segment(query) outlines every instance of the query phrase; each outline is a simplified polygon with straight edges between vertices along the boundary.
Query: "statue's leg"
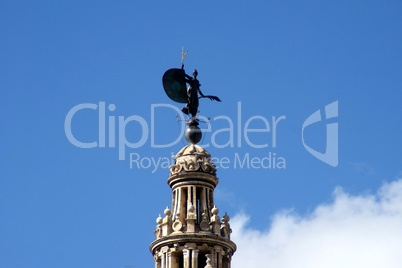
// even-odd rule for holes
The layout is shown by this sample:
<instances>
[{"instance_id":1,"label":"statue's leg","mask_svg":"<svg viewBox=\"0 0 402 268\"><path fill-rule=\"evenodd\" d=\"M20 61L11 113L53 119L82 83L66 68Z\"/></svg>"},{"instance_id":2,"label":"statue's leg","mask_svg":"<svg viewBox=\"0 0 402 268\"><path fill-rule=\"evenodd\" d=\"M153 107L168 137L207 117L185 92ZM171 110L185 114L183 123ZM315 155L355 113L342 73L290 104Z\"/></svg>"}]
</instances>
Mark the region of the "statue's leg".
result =
<instances>
[{"instance_id":1,"label":"statue's leg","mask_svg":"<svg viewBox=\"0 0 402 268\"><path fill-rule=\"evenodd\" d=\"M190 105L190 109L189 109L192 116L192 117L196 117L197 111L197 109L198 111L197 106L193 105Z\"/></svg>"},{"instance_id":2,"label":"statue's leg","mask_svg":"<svg viewBox=\"0 0 402 268\"><path fill-rule=\"evenodd\" d=\"M190 113L191 113L193 117L197 117L196 116L198 112L198 105L199 107L198 97L196 94L194 98L193 98L191 103L190 104Z\"/></svg>"}]
</instances>

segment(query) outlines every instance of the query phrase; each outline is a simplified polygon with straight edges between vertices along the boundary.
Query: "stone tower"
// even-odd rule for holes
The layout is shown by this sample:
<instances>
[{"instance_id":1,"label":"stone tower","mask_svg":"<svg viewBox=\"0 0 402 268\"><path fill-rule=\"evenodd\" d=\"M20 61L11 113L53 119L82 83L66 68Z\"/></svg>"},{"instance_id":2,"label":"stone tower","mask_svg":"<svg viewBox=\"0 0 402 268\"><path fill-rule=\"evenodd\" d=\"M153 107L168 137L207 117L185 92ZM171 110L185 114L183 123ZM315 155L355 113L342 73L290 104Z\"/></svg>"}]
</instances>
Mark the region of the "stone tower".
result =
<instances>
[{"instance_id":1,"label":"stone tower","mask_svg":"<svg viewBox=\"0 0 402 268\"><path fill-rule=\"evenodd\" d=\"M230 232L229 217L226 213L221 219L218 215L219 211L214 202L214 190L219 181L216 175L216 167L211 161L211 157L209 153L198 145L190 144L181 149L175 157L175 162L170 168L170 176L167 181L172 190L172 203L171 210L168 206L164 211L164 217L159 216L156 220L157 224L155 234L156 240L151 243L150 248L155 260L155 268L230 268L231 258L236 249L236 245L230 240Z\"/></svg>"}]
</instances>

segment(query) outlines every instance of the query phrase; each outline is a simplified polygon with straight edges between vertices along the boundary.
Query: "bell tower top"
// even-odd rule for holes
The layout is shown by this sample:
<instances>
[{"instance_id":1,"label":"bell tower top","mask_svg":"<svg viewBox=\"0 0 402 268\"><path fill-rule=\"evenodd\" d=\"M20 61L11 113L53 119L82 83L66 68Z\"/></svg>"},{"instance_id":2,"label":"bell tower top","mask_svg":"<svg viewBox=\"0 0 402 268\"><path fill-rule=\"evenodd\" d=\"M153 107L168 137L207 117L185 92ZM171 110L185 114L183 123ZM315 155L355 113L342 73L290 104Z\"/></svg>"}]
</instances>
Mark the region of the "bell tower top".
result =
<instances>
[{"instance_id":1,"label":"bell tower top","mask_svg":"<svg viewBox=\"0 0 402 268\"><path fill-rule=\"evenodd\" d=\"M236 245L230 240L231 229L229 223L230 217L225 213L222 219L218 216L219 210L214 202L214 190L220 180L216 176L216 168L211 159L211 155L203 148L193 143L182 148L175 156L175 162L170 168L170 176L167 181L172 190L172 203L171 210L168 206L164 211L164 218L160 214L156 221L157 225L155 232L156 240L150 244L150 249L155 259L155 268L203 268L207 267L220 268L230 268L231 258L236 249Z\"/></svg>"},{"instance_id":2,"label":"bell tower top","mask_svg":"<svg viewBox=\"0 0 402 268\"><path fill-rule=\"evenodd\" d=\"M219 211L214 202L214 190L220 180L216 176L216 168L211 159L211 155L204 149L196 144L202 139L202 131L198 126L200 121L197 117L200 98L206 98L220 102L218 97L210 95L204 95L200 89L201 85L197 78L198 73L195 69L192 77L185 73L183 60L187 52L182 51L182 69L173 68L166 71L161 79L166 93L173 101L186 104L181 112L192 117L187 123L188 127L185 132L185 138L190 144L182 148L175 157L175 162L170 168L170 176L167 181L172 191L172 205L164 210L164 218L160 214L156 221L157 225L154 233L156 238L149 246L155 260L155 268L230 268L231 258L236 249L236 245L230 240L231 229L229 223L230 217L225 213L222 219L218 216Z\"/></svg>"}]
</instances>

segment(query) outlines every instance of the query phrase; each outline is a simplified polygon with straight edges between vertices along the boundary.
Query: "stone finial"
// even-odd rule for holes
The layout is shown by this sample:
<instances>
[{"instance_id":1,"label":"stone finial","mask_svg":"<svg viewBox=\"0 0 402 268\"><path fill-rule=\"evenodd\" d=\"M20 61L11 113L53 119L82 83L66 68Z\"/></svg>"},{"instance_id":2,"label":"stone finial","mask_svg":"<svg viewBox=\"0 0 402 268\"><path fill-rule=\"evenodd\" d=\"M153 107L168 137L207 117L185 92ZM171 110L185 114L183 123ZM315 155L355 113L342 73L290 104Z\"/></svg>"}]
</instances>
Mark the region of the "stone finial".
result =
<instances>
[{"instance_id":1,"label":"stone finial","mask_svg":"<svg viewBox=\"0 0 402 268\"><path fill-rule=\"evenodd\" d=\"M211 211L211 212L215 217L219 212L219 210L216 206L215 204Z\"/></svg>"},{"instance_id":2,"label":"stone finial","mask_svg":"<svg viewBox=\"0 0 402 268\"><path fill-rule=\"evenodd\" d=\"M196 210L195 206L194 205L190 205L188 208L187 212L186 225L187 230L186 231L190 233L195 232L195 224L197 216L195 212Z\"/></svg>"},{"instance_id":3,"label":"stone finial","mask_svg":"<svg viewBox=\"0 0 402 268\"><path fill-rule=\"evenodd\" d=\"M205 212L203 212L201 218L202 216L202 221L200 223L200 229L203 231L209 231L210 228L207 215L205 210Z\"/></svg>"},{"instance_id":4,"label":"stone finial","mask_svg":"<svg viewBox=\"0 0 402 268\"><path fill-rule=\"evenodd\" d=\"M156 239L158 239L162 237L162 229L161 225L163 221L163 219L159 213L159 217L156 219L156 223L158 224L155 231L154 232L154 233L156 237Z\"/></svg>"},{"instance_id":5,"label":"stone finial","mask_svg":"<svg viewBox=\"0 0 402 268\"><path fill-rule=\"evenodd\" d=\"M172 213L168 206L167 206L165 210L164 211L165 216L162 221L161 228L162 232L162 236L166 236L170 234L172 231L172 220L171 213Z\"/></svg>"},{"instance_id":6,"label":"stone finial","mask_svg":"<svg viewBox=\"0 0 402 268\"><path fill-rule=\"evenodd\" d=\"M218 209L215 204L211 211L211 213L214 215L211 217L211 221L210 223L212 232L215 234L220 235L220 226L221 222L220 221L220 217L216 215L219 213L219 209Z\"/></svg>"},{"instance_id":7,"label":"stone finial","mask_svg":"<svg viewBox=\"0 0 402 268\"><path fill-rule=\"evenodd\" d=\"M228 222L229 222L230 218L225 211L225 215L222 218L222 222L220 230L221 234L221 236L226 238L230 239L230 234L232 231Z\"/></svg>"},{"instance_id":8,"label":"stone finial","mask_svg":"<svg viewBox=\"0 0 402 268\"><path fill-rule=\"evenodd\" d=\"M187 214L187 218L190 219L196 219L196 215L195 211L196 209L194 205L190 205L188 208Z\"/></svg>"},{"instance_id":9,"label":"stone finial","mask_svg":"<svg viewBox=\"0 0 402 268\"><path fill-rule=\"evenodd\" d=\"M164 213L166 216L170 216L171 215L171 211L168 206L167 206L165 210L164 209Z\"/></svg>"},{"instance_id":10,"label":"stone finial","mask_svg":"<svg viewBox=\"0 0 402 268\"><path fill-rule=\"evenodd\" d=\"M222 218L222 222L227 223L229 222L230 218L227 214L227 212L225 212L225 214Z\"/></svg>"},{"instance_id":11,"label":"stone finial","mask_svg":"<svg viewBox=\"0 0 402 268\"><path fill-rule=\"evenodd\" d=\"M193 213L195 212L195 206L191 204L188 208L188 212Z\"/></svg>"},{"instance_id":12,"label":"stone finial","mask_svg":"<svg viewBox=\"0 0 402 268\"><path fill-rule=\"evenodd\" d=\"M158 215L160 216L156 219L156 223L159 225L162 223L163 219L161 216L161 214Z\"/></svg>"}]
</instances>

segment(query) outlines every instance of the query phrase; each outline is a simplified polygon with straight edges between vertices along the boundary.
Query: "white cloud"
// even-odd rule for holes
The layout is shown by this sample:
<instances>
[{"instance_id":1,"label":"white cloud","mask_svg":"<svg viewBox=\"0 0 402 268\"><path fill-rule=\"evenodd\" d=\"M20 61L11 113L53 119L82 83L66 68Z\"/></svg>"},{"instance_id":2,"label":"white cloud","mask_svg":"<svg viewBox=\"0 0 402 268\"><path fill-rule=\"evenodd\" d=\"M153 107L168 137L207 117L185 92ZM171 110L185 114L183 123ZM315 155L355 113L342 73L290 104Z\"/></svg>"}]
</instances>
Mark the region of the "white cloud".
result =
<instances>
[{"instance_id":1,"label":"white cloud","mask_svg":"<svg viewBox=\"0 0 402 268\"><path fill-rule=\"evenodd\" d=\"M264 231L255 230L247 226L250 218L244 214L236 215L230 223L233 230L231 239L239 246L232 260L232 268L308 268L364 268L402 268L402 175L396 181L383 185L375 195L360 195L354 196L344 192L341 188L335 189L333 203L320 205L310 215L300 216L288 211L278 213L273 217L271 227Z\"/></svg>"}]
</instances>

